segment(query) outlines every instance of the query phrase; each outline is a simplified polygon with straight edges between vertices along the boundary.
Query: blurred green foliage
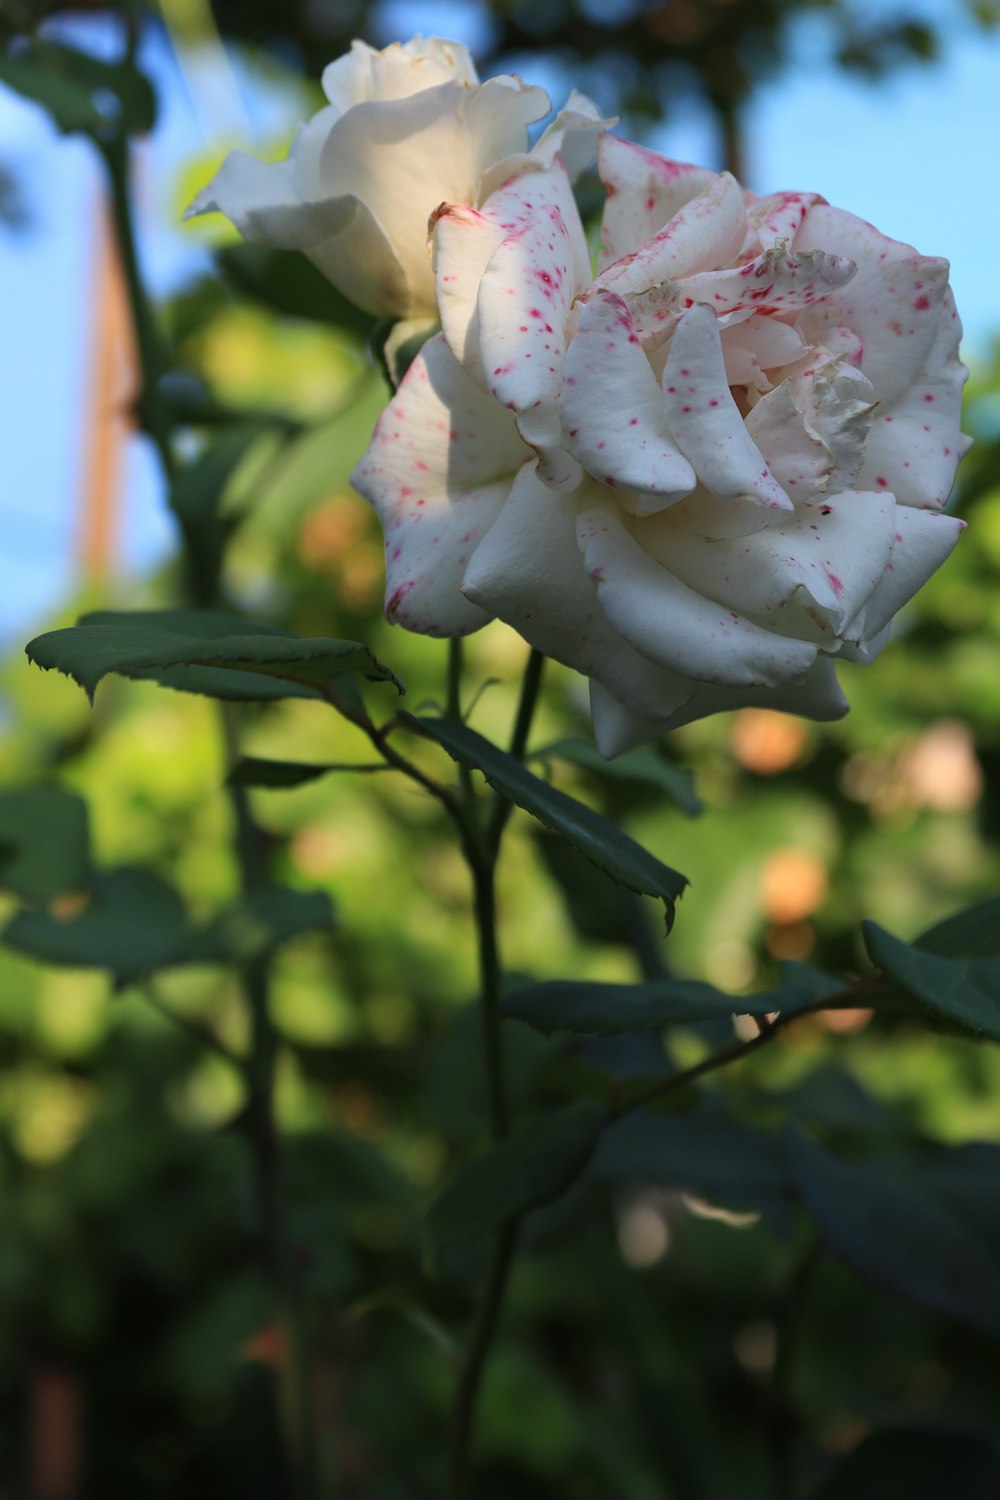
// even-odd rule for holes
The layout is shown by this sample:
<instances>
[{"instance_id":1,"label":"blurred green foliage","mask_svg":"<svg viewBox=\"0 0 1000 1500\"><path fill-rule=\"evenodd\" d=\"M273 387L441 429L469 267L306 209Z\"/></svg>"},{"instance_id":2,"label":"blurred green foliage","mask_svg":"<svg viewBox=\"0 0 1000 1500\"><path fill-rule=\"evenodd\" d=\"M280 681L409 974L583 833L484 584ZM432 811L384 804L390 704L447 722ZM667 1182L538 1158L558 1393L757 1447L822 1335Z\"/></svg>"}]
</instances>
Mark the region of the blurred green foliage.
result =
<instances>
[{"instance_id":1,"label":"blurred green foliage","mask_svg":"<svg viewBox=\"0 0 1000 1500\"><path fill-rule=\"evenodd\" d=\"M528 1219L497 1354L486 1376L479 1427L477 1496L775 1500L996 1495L1000 1247L1000 1061L994 1048L912 1015L857 1008L802 1016L761 1053L675 1097L671 1108L614 1125L571 1190ZM486 1118L467 869L434 801L402 778L333 772L290 788L244 778L271 879L302 899L272 946L277 1115L284 1141L284 1207L311 1347L316 1426L339 1495L375 1500L441 1494L453 1374L487 1253L466 1228L509 1183L515 1207L578 1161L596 1084L625 1093L734 1041L729 1018L605 1038L543 1037L513 1018L505 1022L514 1116L530 1133L483 1193ZM248 1046L250 1022L237 976L204 948L152 978L40 965L12 944L0 947L0 1310L1 1470L9 1493L31 1497L274 1497L284 1484L272 1378L293 1359L261 1265L244 1073L231 1060ZM570 745L590 739L583 683L553 667L534 731L532 766L691 879L668 942L657 906L611 883L574 849L515 812L499 873L504 959L512 984L567 978L618 983L690 977L735 994L778 983L782 961L809 962L848 981L870 971L860 935L864 917L905 939L997 889L1000 866L1000 351L969 385L967 426L976 438L954 505L973 525L952 560L909 607L876 668L844 670L851 716L826 727L750 710L693 725L615 775ZM356 318L327 299L311 318L304 262L232 250L162 313L174 353L162 394L199 453L172 492L179 522L209 518L210 584L228 607L302 636L362 641L406 681L412 711L444 708L447 648L391 629L383 619L379 528L346 481L385 396ZM94 698L15 654L2 671L0 835L3 925L32 901L49 927L76 933L87 880L141 867L117 886L125 947L148 944L129 914L151 889L176 891L178 928L205 936L242 905L233 802L223 787L230 755L214 706L202 697L109 676ZM671 46L711 94L713 45L749 48L757 26L776 66L787 4L691 4L632 8L614 32L591 6L498 6L498 45L585 52L598 33L638 66L657 24L703 28ZM240 707L241 753L259 759L343 765L372 758L361 731L308 696ZM474 729L506 743L526 654L520 640L496 624L469 640L466 659ZM93 607L173 608L196 583L176 564L103 597L67 600L61 627ZM557 1104L570 1124L554 1159L537 1156L528 1123ZM258 38L274 7L218 8L222 27ZM20 851L25 826L44 834L51 857L40 867ZM414 738L413 758L447 776L442 752ZM289 7L281 23L304 46L305 8ZM313 46L326 58L342 41L314 22Z\"/></svg>"}]
</instances>

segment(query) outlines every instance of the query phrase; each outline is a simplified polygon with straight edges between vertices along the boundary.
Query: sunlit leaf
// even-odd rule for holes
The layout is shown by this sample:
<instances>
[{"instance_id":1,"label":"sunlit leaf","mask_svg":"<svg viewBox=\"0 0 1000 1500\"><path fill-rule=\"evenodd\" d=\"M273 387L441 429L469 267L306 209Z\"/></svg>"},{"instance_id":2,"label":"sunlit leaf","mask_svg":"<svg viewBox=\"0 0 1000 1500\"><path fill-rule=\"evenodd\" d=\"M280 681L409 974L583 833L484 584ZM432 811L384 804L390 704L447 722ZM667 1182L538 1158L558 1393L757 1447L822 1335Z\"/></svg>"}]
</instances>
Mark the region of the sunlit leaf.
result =
<instances>
[{"instance_id":1,"label":"sunlit leaf","mask_svg":"<svg viewBox=\"0 0 1000 1500\"><path fill-rule=\"evenodd\" d=\"M153 612L117 616L109 613L93 616L74 627L50 632L31 641L26 649L29 659L45 668L55 668L73 677L92 697L100 680L111 672L134 678L151 678L178 689L209 695L266 698L277 696L322 696L324 687L343 673L354 672L372 680L393 682L401 690L398 680L360 643L322 638L300 638L233 617L221 617L205 630L205 612ZM239 675L235 693L218 693L217 678L230 672ZM265 680L264 691L252 687L257 677ZM224 619L229 630L219 629Z\"/></svg>"}]
</instances>

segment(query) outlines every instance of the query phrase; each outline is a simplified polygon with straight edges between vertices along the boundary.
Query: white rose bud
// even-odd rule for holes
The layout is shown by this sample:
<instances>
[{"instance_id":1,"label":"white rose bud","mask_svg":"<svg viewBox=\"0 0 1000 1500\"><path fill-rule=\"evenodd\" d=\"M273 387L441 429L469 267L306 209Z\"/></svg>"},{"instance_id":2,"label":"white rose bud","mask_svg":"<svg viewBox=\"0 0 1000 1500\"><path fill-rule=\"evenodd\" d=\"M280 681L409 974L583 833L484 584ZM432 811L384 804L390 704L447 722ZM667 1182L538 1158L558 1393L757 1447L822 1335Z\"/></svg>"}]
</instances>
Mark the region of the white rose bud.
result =
<instances>
[{"instance_id":1,"label":"white rose bud","mask_svg":"<svg viewBox=\"0 0 1000 1500\"><path fill-rule=\"evenodd\" d=\"M960 329L943 260L927 258L811 194L782 193L758 200L729 176L678 163L605 135L598 158L607 193L598 279L581 284L579 219L564 195L532 190L558 181L558 165L520 185L521 212L512 212L510 184L475 213L453 208L437 218L436 264L443 333L428 344L381 421L354 481L379 511L387 538L389 616L412 629L443 635L464 633L498 615L540 650L589 676L597 744L609 757L678 725L720 710L756 704L829 720L846 712L833 661L869 663L885 645L890 621L950 553L965 523L941 513L965 446L958 421L964 370L957 357Z\"/></svg>"},{"instance_id":2,"label":"white rose bud","mask_svg":"<svg viewBox=\"0 0 1000 1500\"><path fill-rule=\"evenodd\" d=\"M434 317L435 301L427 221L442 202L478 203L495 182L517 171L543 168L562 148L583 166L603 125L592 103L577 94L529 154L526 127L547 115L551 105L544 91L507 74L480 83L466 48L457 42L418 38L377 51L361 41L325 69L322 81L329 104L298 130L287 160L269 164L235 151L188 210L188 217L217 211L226 214L247 241L303 251L348 299L372 314L400 318Z\"/></svg>"}]
</instances>

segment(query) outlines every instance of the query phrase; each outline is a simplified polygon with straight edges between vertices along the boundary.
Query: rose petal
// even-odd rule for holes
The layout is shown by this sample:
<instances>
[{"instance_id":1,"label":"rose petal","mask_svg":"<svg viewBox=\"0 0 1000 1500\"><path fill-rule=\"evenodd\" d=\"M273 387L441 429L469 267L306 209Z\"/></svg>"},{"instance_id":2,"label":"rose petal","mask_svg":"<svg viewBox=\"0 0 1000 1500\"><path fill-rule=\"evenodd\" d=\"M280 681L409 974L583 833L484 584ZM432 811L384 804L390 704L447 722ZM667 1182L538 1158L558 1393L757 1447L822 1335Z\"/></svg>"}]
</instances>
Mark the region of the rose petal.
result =
<instances>
[{"instance_id":1,"label":"rose petal","mask_svg":"<svg viewBox=\"0 0 1000 1500\"><path fill-rule=\"evenodd\" d=\"M370 445L352 475L352 483L377 511L384 531L387 563L386 616L412 630L433 635L462 635L478 628L490 618L463 596L460 586L468 559L501 510L518 468L530 455L519 438L510 415L472 384L450 353L441 334L427 341L377 425Z\"/></svg>"},{"instance_id":2,"label":"rose petal","mask_svg":"<svg viewBox=\"0 0 1000 1500\"><path fill-rule=\"evenodd\" d=\"M912 598L950 554L967 523L954 516L897 505L893 514L894 536L890 559L877 587L867 602L864 613L864 639L871 640L884 629L899 610Z\"/></svg>"},{"instance_id":3,"label":"rose petal","mask_svg":"<svg viewBox=\"0 0 1000 1500\"><path fill-rule=\"evenodd\" d=\"M757 626L739 614L692 590L648 554L624 525L618 509L599 502L580 512L576 534L590 576L595 582L601 607L614 629L646 657L670 672L700 681L726 685L776 685L800 678L814 661L817 649L814 644L785 639Z\"/></svg>"},{"instance_id":4,"label":"rose petal","mask_svg":"<svg viewBox=\"0 0 1000 1500\"><path fill-rule=\"evenodd\" d=\"M585 95L574 89L565 104L536 142L524 162L550 168L559 159L572 182L594 162L599 138L616 123L616 118L603 118L595 104ZM485 180L499 182L512 174L508 170L501 179L495 169L491 169ZM522 170L520 162L512 170Z\"/></svg>"},{"instance_id":5,"label":"rose petal","mask_svg":"<svg viewBox=\"0 0 1000 1500\"><path fill-rule=\"evenodd\" d=\"M408 283L412 309L434 306L433 274L427 240L427 218L441 202L472 202L485 166L525 145L527 125L548 111L548 99L541 90L525 87L519 80L500 76L474 88L456 80L403 98L356 104L333 125L321 152L320 171L325 196L354 195L366 204L396 250Z\"/></svg>"},{"instance_id":6,"label":"rose petal","mask_svg":"<svg viewBox=\"0 0 1000 1500\"><path fill-rule=\"evenodd\" d=\"M729 390L716 317L709 307L697 303L682 316L675 331L663 377L663 387L670 430L677 445L692 464L702 484L721 498L740 499L779 509L790 509L792 504L770 472L748 430Z\"/></svg>"},{"instance_id":7,"label":"rose petal","mask_svg":"<svg viewBox=\"0 0 1000 1500\"><path fill-rule=\"evenodd\" d=\"M892 552L895 506L891 495L845 492L799 506L794 514L779 519L768 529L740 539L709 541L672 523L672 512L638 523L633 530L638 543L656 560L697 593L747 615L768 616L799 595L799 604L824 632L838 634L853 619L881 581Z\"/></svg>"},{"instance_id":8,"label":"rose petal","mask_svg":"<svg viewBox=\"0 0 1000 1500\"><path fill-rule=\"evenodd\" d=\"M645 493L644 510L659 509L691 491L697 481L693 469L670 438L661 389L636 336L630 312L622 298L598 291L584 301L577 331L568 349L561 406L569 449L589 473L610 486Z\"/></svg>"},{"instance_id":9,"label":"rose petal","mask_svg":"<svg viewBox=\"0 0 1000 1500\"><path fill-rule=\"evenodd\" d=\"M686 204L718 179L718 174L703 168L667 159L656 153L610 135L603 135L598 144L598 172L607 192L602 223L599 269L603 270L622 257L636 250L660 230Z\"/></svg>"},{"instance_id":10,"label":"rose petal","mask_svg":"<svg viewBox=\"0 0 1000 1500\"><path fill-rule=\"evenodd\" d=\"M730 385L743 385L756 392L766 391L773 384L766 373L798 361L806 351L802 338L794 327L771 318L760 317L736 324L723 330L721 339L727 379Z\"/></svg>"},{"instance_id":11,"label":"rose petal","mask_svg":"<svg viewBox=\"0 0 1000 1500\"><path fill-rule=\"evenodd\" d=\"M768 708L819 721L837 720L848 712L848 704L839 686L831 658L821 654L801 681L791 686L772 688L731 688L699 685L689 699L671 715L657 719L644 718L628 709L605 687L595 679L591 681L591 707L596 743L602 755L609 760L679 727L712 714L748 707Z\"/></svg>"},{"instance_id":12,"label":"rose petal","mask_svg":"<svg viewBox=\"0 0 1000 1500\"><path fill-rule=\"evenodd\" d=\"M940 507L946 503L954 481L956 466L972 442L960 433L961 392L968 373L957 357L962 329L949 288L943 302L938 333L923 369L906 394L886 413L879 412L868 437L862 479L870 488L885 484L903 505Z\"/></svg>"},{"instance_id":13,"label":"rose petal","mask_svg":"<svg viewBox=\"0 0 1000 1500\"><path fill-rule=\"evenodd\" d=\"M862 369L872 383L878 400L886 405L897 402L921 374L937 335L948 274L947 261L921 256L912 247L886 237L868 223L844 211L819 204L810 210L795 240L795 250L820 249L849 258L858 264L858 273L850 283L804 313L799 325L808 343L824 344L826 332L840 324L854 331L863 344Z\"/></svg>"},{"instance_id":14,"label":"rose petal","mask_svg":"<svg viewBox=\"0 0 1000 1500\"><path fill-rule=\"evenodd\" d=\"M746 427L778 483L793 500L805 500L825 490L834 464L831 455L824 443L810 433L786 381L763 396L747 415Z\"/></svg>"},{"instance_id":15,"label":"rose petal","mask_svg":"<svg viewBox=\"0 0 1000 1500\"><path fill-rule=\"evenodd\" d=\"M778 192L756 200L748 209L748 217L750 228L763 249L775 248L781 241L792 241L801 227L809 210L816 204L825 204L826 200L816 194L793 192Z\"/></svg>"},{"instance_id":16,"label":"rose petal","mask_svg":"<svg viewBox=\"0 0 1000 1500\"><path fill-rule=\"evenodd\" d=\"M562 449L559 408L568 316L574 293L572 240L558 210L545 205L506 238L493 255L482 278L477 301L482 363L491 394L513 411L522 437L539 455L539 476L555 488L571 488L579 482L580 470L574 459Z\"/></svg>"},{"instance_id":17,"label":"rose petal","mask_svg":"<svg viewBox=\"0 0 1000 1500\"><path fill-rule=\"evenodd\" d=\"M510 625L538 650L588 676L615 683L617 691L640 712L653 716L672 711L690 696L692 685L656 667L615 632L604 617L576 544L577 497L556 494L541 482L530 465L520 472L502 511L470 560L463 587L469 598Z\"/></svg>"},{"instance_id":18,"label":"rose petal","mask_svg":"<svg viewBox=\"0 0 1000 1500\"><path fill-rule=\"evenodd\" d=\"M229 154L216 176L189 206L185 218L212 212L224 213L248 242L304 251L330 281L359 306L375 314L406 314L410 300L403 270L384 231L364 202L352 195L310 199L300 196L299 183L306 174L298 157L301 142L314 142L318 134L309 127L298 138L291 158L283 162L265 163L238 151Z\"/></svg>"},{"instance_id":19,"label":"rose petal","mask_svg":"<svg viewBox=\"0 0 1000 1500\"><path fill-rule=\"evenodd\" d=\"M714 179L703 191L680 208L661 230L632 253L625 255L606 266L595 285L622 295L645 292L664 283L712 269L733 259L740 249L746 230L746 218L742 192L733 178L727 172Z\"/></svg>"},{"instance_id":20,"label":"rose petal","mask_svg":"<svg viewBox=\"0 0 1000 1500\"><path fill-rule=\"evenodd\" d=\"M869 381L854 365L843 359L834 359L817 365L812 363L801 375L792 378L790 384L796 405L803 415L807 430L823 443L830 455L831 463L826 483L829 492L866 487L859 483L859 476L875 408L874 393ZM888 489L885 483L869 486L873 489Z\"/></svg>"},{"instance_id":21,"label":"rose petal","mask_svg":"<svg viewBox=\"0 0 1000 1500\"><path fill-rule=\"evenodd\" d=\"M349 52L328 65L322 75L322 87L331 104L341 113L361 102L401 98L456 79L472 85L479 81L475 66L464 44L439 39L415 37L404 44L394 43L379 51L361 40L353 41Z\"/></svg>"},{"instance_id":22,"label":"rose petal","mask_svg":"<svg viewBox=\"0 0 1000 1500\"><path fill-rule=\"evenodd\" d=\"M574 290L581 290L590 280L589 256L584 232L565 168L558 162L550 168L531 166L506 182L488 198L481 210L454 204L445 206L436 214L433 230L434 264L438 304L442 329L455 356L485 389L488 385L481 358L477 301L479 286L491 257L509 233L527 221L540 207L556 207L572 242Z\"/></svg>"},{"instance_id":23,"label":"rose petal","mask_svg":"<svg viewBox=\"0 0 1000 1500\"><path fill-rule=\"evenodd\" d=\"M783 243L739 267L699 273L681 280L681 305L691 305L688 299L709 304L725 327L740 322L756 314L764 317L788 314L808 307L852 279L858 269L853 261L821 251L791 252Z\"/></svg>"}]
</instances>

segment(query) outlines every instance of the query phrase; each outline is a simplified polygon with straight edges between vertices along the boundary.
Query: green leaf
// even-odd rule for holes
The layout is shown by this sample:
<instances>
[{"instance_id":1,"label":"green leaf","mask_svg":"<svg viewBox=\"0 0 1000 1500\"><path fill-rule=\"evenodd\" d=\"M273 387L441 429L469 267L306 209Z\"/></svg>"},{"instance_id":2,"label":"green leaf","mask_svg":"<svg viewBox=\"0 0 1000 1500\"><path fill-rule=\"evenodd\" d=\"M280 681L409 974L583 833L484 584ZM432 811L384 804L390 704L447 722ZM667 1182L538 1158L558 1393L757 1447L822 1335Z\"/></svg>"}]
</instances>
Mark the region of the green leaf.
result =
<instances>
[{"instance_id":1,"label":"green leaf","mask_svg":"<svg viewBox=\"0 0 1000 1500\"><path fill-rule=\"evenodd\" d=\"M650 1111L636 1111L605 1131L589 1169L603 1179L640 1181L680 1189L735 1210L767 1211L786 1216L793 1196L791 1176L779 1141L768 1134L718 1113L672 1116Z\"/></svg>"},{"instance_id":2,"label":"green leaf","mask_svg":"<svg viewBox=\"0 0 1000 1500\"><path fill-rule=\"evenodd\" d=\"M665 904L669 926L673 919L675 899L680 896L688 882L685 876L666 866L606 819L530 773L521 763L466 726L452 721L404 714L400 717L416 732L439 743L455 761L469 769L480 771L498 794L538 819L543 825L566 838L611 879L641 894L659 897Z\"/></svg>"},{"instance_id":3,"label":"green leaf","mask_svg":"<svg viewBox=\"0 0 1000 1500\"><path fill-rule=\"evenodd\" d=\"M89 872L89 842L87 808L81 797L58 786L36 786L0 793L0 886L15 892L24 899L33 902L46 902L63 893L77 889L86 883Z\"/></svg>"},{"instance_id":4,"label":"green leaf","mask_svg":"<svg viewBox=\"0 0 1000 1500\"><path fill-rule=\"evenodd\" d=\"M920 948L943 957L977 958L982 957L1000 957L1000 896L984 900L941 921L918 937L915 942Z\"/></svg>"},{"instance_id":5,"label":"green leaf","mask_svg":"<svg viewBox=\"0 0 1000 1500\"><path fill-rule=\"evenodd\" d=\"M116 128L131 132L148 132L155 122L156 98L149 80L132 65L109 62L47 39L36 39L18 56L0 59L0 81L47 109L58 128L65 133L81 130L101 137Z\"/></svg>"},{"instance_id":6,"label":"green leaf","mask_svg":"<svg viewBox=\"0 0 1000 1500\"><path fill-rule=\"evenodd\" d=\"M233 617L212 617L211 628L205 628L206 612L188 611L93 615L75 627L50 632L33 640L26 649L29 659L44 668L55 668L73 677L92 698L100 680L110 673L158 681L177 689L210 695L265 699L277 696L324 696L322 691L335 677L354 671L372 680L391 681L402 691L400 682L362 644L323 638L300 638ZM238 676L233 692L219 691L228 672ZM265 679L259 688L254 684L257 678Z\"/></svg>"},{"instance_id":7,"label":"green leaf","mask_svg":"<svg viewBox=\"0 0 1000 1500\"><path fill-rule=\"evenodd\" d=\"M194 932L178 949L177 963L210 963L247 962L309 931L331 931L335 925L332 904L326 892L306 892L284 887L265 887L249 893L211 920L205 928Z\"/></svg>"},{"instance_id":8,"label":"green leaf","mask_svg":"<svg viewBox=\"0 0 1000 1500\"><path fill-rule=\"evenodd\" d=\"M234 765L227 778L229 784L281 789L298 787L333 772L353 772L372 773L393 769L385 763L360 764L344 763L315 764L264 759L246 756L242 758Z\"/></svg>"},{"instance_id":9,"label":"green leaf","mask_svg":"<svg viewBox=\"0 0 1000 1500\"><path fill-rule=\"evenodd\" d=\"M151 872L141 869L124 868L93 876L86 902L74 915L62 917L46 911L25 911L14 917L3 933L4 941L16 950L53 966L109 969L120 985L173 962L188 933L187 913L176 891Z\"/></svg>"},{"instance_id":10,"label":"green leaf","mask_svg":"<svg viewBox=\"0 0 1000 1500\"><path fill-rule=\"evenodd\" d=\"M218 259L225 274L240 290L274 310L287 316L328 323L366 340L377 321L343 297L303 254L256 245L240 244L220 250Z\"/></svg>"},{"instance_id":11,"label":"green leaf","mask_svg":"<svg viewBox=\"0 0 1000 1500\"><path fill-rule=\"evenodd\" d=\"M966 1030L1000 1041L1000 958L948 958L923 946L925 939L919 939L916 946L907 945L872 922L864 922L863 929L865 945L872 962L902 991L921 1008ZM955 927L942 938L946 943L962 929ZM942 942L941 929L933 929L937 942Z\"/></svg>"},{"instance_id":12,"label":"green leaf","mask_svg":"<svg viewBox=\"0 0 1000 1500\"><path fill-rule=\"evenodd\" d=\"M128 867L94 875L82 905L70 915L60 916L47 911L23 912L13 919L3 934L6 944L49 965L110 970L119 987L161 969L183 965L246 962L309 930L331 930L333 921L330 899L322 892L307 893L285 888L263 888L239 899L202 927L194 927L177 892L153 872Z\"/></svg>"},{"instance_id":13,"label":"green leaf","mask_svg":"<svg viewBox=\"0 0 1000 1500\"><path fill-rule=\"evenodd\" d=\"M978 1433L903 1427L875 1432L864 1438L838 1466L833 1475L812 1494L811 1500L952 1500L994 1500L1000 1493L1000 1452L994 1439Z\"/></svg>"},{"instance_id":14,"label":"green leaf","mask_svg":"<svg viewBox=\"0 0 1000 1500\"><path fill-rule=\"evenodd\" d=\"M202 523L215 517L226 486L238 467L265 430L260 424L235 426L222 432L190 463L179 469L174 479L170 499L171 508L183 520L190 523Z\"/></svg>"},{"instance_id":15,"label":"green leaf","mask_svg":"<svg viewBox=\"0 0 1000 1500\"><path fill-rule=\"evenodd\" d=\"M596 1145L605 1111L596 1103L588 1102L551 1113L475 1160L454 1179L430 1208L426 1225L433 1244L437 1249L481 1239L509 1220L558 1197L584 1169Z\"/></svg>"},{"instance_id":16,"label":"green leaf","mask_svg":"<svg viewBox=\"0 0 1000 1500\"><path fill-rule=\"evenodd\" d=\"M775 1013L794 1014L844 992L845 982L795 963L782 963L782 981L777 987L747 995L731 995L701 981L668 979L628 985L608 982L552 981L528 985L512 993L504 1002L504 1012L548 1036L557 1032L606 1035L652 1029L743 1014L759 1016Z\"/></svg>"},{"instance_id":17,"label":"green leaf","mask_svg":"<svg viewBox=\"0 0 1000 1500\"><path fill-rule=\"evenodd\" d=\"M666 794L679 808L690 816L697 816L704 808L695 791L694 774L688 769L674 765L653 748L645 747L631 751L612 761L605 761L591 741L575 738L557 741L531 753L530 760L554 758L566 761L611 780L630 782L652 787Z\"/></svg>"},{"instance_id":18,"label":"green leaf","mask_svg":"<svg viewBox=\"0 0 1000 1500\"><path fill-rule=\"evenodd\" d=\"M831 1248L864 1276L898 1294L937 1311L1000 1333L1000 1260L943 1198L929 1190L928 1185L880 1162L848 1162L835 1158L791 1130L786 1137L788 1158L800 1194Z\"/></svg>"}]
</instances>

